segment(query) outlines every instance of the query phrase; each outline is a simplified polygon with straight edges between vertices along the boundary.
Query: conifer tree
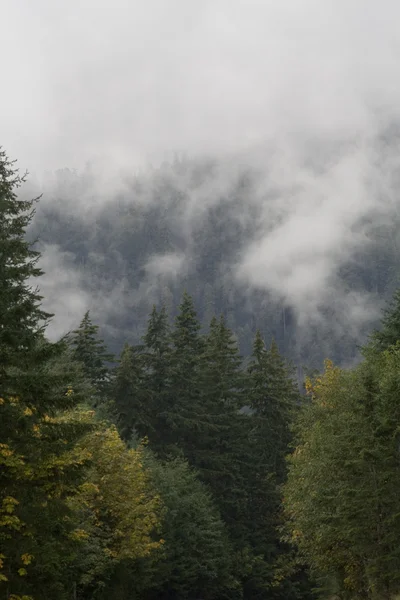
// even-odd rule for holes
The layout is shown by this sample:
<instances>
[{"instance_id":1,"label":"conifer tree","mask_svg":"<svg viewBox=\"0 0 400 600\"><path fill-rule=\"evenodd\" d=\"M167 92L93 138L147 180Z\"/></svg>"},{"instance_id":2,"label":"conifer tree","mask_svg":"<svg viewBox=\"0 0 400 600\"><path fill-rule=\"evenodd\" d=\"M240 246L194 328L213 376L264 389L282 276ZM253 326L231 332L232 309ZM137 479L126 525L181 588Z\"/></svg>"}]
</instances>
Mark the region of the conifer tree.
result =
<instances>
[{"instance_id":1,"label":"conifer tree","mask_svg":"<svg viewBox=\"0 0 400 600\"><path fill-rule=\"evenodd\" d=\"M264 342L259 331L257 331L253 346L253 352L248 368L248 386L247 400L252 410L252 434L255 444L258 448L258 454L260 461L273 476L278 485L284 481L286 473L286 467L285 458L288 452L290 439L290 428L299 400L299 393L288 366L279 354L278 347L273 339L270 349L266 349Z\"/></svg>"},{"instance_id":2,"label":"conifer tree","mask_svg":"<svg viewBox=\"0 0 400 600\"><path fill-rule=\"evenodd\" d=\"M246 482L249 498L248 526L251 532L250 538L253 551L260 559L252 573L245 583L245 597L252 598L263 590L272 598L291 598L293 591L287 586L273 586L276 564L289 550L280 543L280 507L281 497L279 486L286 479L286 468L285 457L289 453L290 427L299 395L287 365L281 357L274 341L268 351L258 330L253 343L253 352L247 368L247 388L246 399L251 410L248 444L252 459Z\"/></svg>"},{"instance_id":3,"label":"conifer tree","mask_svg":"<svg viewBox=\"0 0 400 600\"><path fill-rule=\"evenodd\" d=\"M371 346L380 351L384 350L400 341L400 289L395 292L395 293L390 303L383 312L383 316L381 322L381 329L374 331L371 337Z\"/></svg>"},{"instance_id":4,"label":"conifer tree","mask_svg":"<svg viewBox=\"0 0 400 600\"><path fill-rule=\"evenodd\" d=\"M73 358L82 365L85 373L99 398L104 400L110 389L111 370L107 364L114 362L114 358L107 350L103 340L98 337L98 333L99 327L92 323L89 312L87 310L78 328L71 333L67 338L73 350Z\"/></svg>"},{"instance_id":5,"label":"conifer tree","mask_svg":"<svg viewBox=\"0 0 400 600\"><path fill-rule=\"evenodd\" d=\"M241 360L236 343L226 325L223 316L218 320L213 317L205 343L205 349L201 358L201 373L200 378L203 413L194 463L204 481L210 486L222 515L233 536L244 541L248 533L243 525L246 512L246 492L243 473L249 466L246 460L246 426L247 418L240 411L243 405L244 378L241 369Z\"/></svg>"},{"instance_id":6,"label":"conifer tree","mask_svg":"<svg viewBox=\"0 0 400 600\"><path fill-rule=\"evenodd\" d=\"M204 344L203 339L199 333L201 327L197 317L192 298L185 292L183 296L175 322L175 327L171 336L172 344L171 361L170 390L171 400L168 410L168 422L172 430L175 442L184 452L189 461L193 461L193 450L199 430L199 424L202 419L203 410L200 404L199 374L200 358Z\"/></svg>"},{"instance_id":7,"label":"conifer tree","mask_svg":"<svg viewBox=\"0 0 400 600\"><path fill-rule=\"evenodd\" d=\"M49 317L40 307L41 296L31 287L30 280L42 274L37 265L39 255L25 239L25 231L33 216L33 201L18 201L16 190L23 180L2 150L0 156L0 512L0 541L1 553L0 588L2 597L22 596L34 592L38 600L44 598L63 599L65 591L66 558L72 550L68 537L69 529L66 496L72 493L82 478L86 455L77 455L74 449L75 443L87 430L86 422L66 423L62 415L82 400L81 385L76 367L68 358L64 343L51 344L44 338L44 330Z\"/></svg>"},{"instance_id":8,"label":"conifer tree","mask_svg":"<svg viewBox=\"0 0 400 600\"><path fill-rule=\"evenodd\" d=\"M140 437L145 437L151 428L151 422L152 416L149 412L151 408L143 382L144 376L141 351L141 347L126 344L121 354L120 360L115 372L115 377L113 389L114 410L118 427L122 438L128 442L136 432Z\"/></svg>"},{"instance_id":9,"label":"conifer tree","mask_svg":"<svg viewBox=\"0 0 400 600\"><path fill-rule=\"evenodd\" d=\"M154 305L149 318L147 330L143 338L143 352L142 356L143 374L143 402L146 406L146 414L150 416L143 432L148 436L152 449L161 456L165 456L174 449L174 440L168 420L168 413L170 401L170 390L171 346L170 329L166 310L163 306L159 312ZM138 415L138 420L143 418Z\"/></svg>"},{"instance_id":10,"label":"conifer tree","mask_svg":"<svg viewBox=\"0 0 400 600\"><path fill-rule=\"evenodd\" d=\"M232 549L227 533L210 492L200 481L195 471L180 457L163 464L153 460L150 455L148 465L154 486L159 493L165 508L163 523L161 529L162 536L165 541L165 552L156 568L156 575L153 587L141 596L153 600L160 597L187 598L202 598L209 600L231 599L240 598L240 586L233 568L232 557Z\"/></svg>"}]
</instances>

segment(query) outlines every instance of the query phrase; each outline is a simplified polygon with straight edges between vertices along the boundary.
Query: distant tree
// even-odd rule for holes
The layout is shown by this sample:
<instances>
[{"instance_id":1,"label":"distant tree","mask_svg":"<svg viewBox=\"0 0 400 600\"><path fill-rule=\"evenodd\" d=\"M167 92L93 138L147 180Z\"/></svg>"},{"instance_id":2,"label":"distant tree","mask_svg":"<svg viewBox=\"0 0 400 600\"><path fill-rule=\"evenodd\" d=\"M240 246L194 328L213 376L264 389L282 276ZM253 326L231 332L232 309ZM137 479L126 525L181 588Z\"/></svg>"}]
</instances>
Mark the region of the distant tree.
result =
<instances>
[{"instance_id":1,"label":"distant tree","mask_svg":"<svg viewBox=\"0 0 400 600\"><path fill-rule=\"evenodd\" d=\"M128 442L136 432L140 437L145 437L151 428L152 413L151 415L152 406L149 401L149 397L143 384L144 374L141 347L126 344L122 352L118 365L115 370L115 376L113 390L112 394L114 403L113 411L122 438Z\"/></svg>"},{"instance_id":2,"label":"distant tree","mask_svg":"<svg viewBox=\"0 0 400 600\"><path fill-rule=\"evenodd\" d=\"M204 347L204 341L199 332L201 327L199 323L192 298L185 292L183 296L175 322L175 326L171 335L172 347L170 362L170 402L167 413L167 418L176 446L182 449L189 461L193 461L193 451L199 432L199 425L202 419L204 410L201 404L199 381L200 358Z\"/></svg>"},{"instance_id":3,"label":"distant tree","mask_svg":"<svg viewBox=\"0 0 400 600\"><path fill-rule=\"evenodd\" d=\"M150 315L146 332L143 338L143 350L142 354L143 376L142 386L144 399L142 404L144 411L142 415L138 414L137 419L144 421L145 414L150 416L139 433L147 435L151 444L151 448L160 456L166 456L173 448L174 440L167 417L170 404L171 334L166 310L163 306L160 311L154 306Z\"/></svg>"},{"instance_id":4,"label":"distant tree","mask_svg":"<svg viewBox=\"0 0 400 600\"><path fill-rule=\"evenodd\" d=\"M383 317L381 321L381 327L379 330L375 330L371 336L371 342L372 346L381 351L384 350L400 341L400 289L395 292L393 297L389 304L383 312Z\"/></svg>"},{"instance_id":5,"label":"distant tree","mask_svg":"<svg viewBox=\"0 0 400 600\"><path fill-rule=\"evenodd\" d=\"M240 411L243 405L244 378L241 368L241 358L231 332L226 326L224 318L213 318L208 335L205 340L205 348L201 358L200 386L203 415L199 425L199 431L193 464L199 471L201 478L211 489L221 514L231 533L244 541L247 532L241 529L246 505L246 493L243 472L248 466L245 459L246 449L246 417Z\"/></svg>"},{"instance_id":6,"label":"distant tree","mask_svg":"<svg viewBox=\"0 0 400 600\"><path fill-rule=\"evenodd\" d=\"M98 399L95 403L105 398L109 392L110 388L111 373L110 364L115 362L114 356L108 352L103 340L99 338L98 333L99 327L93 324L90 317L89 311L87 311L84 316L78 328L68 335L67 339L73 350L72 358L82 365L86 376L96 392Z\"/></svg>"},{"instance_id":7,"label":"distant tree","mask_svg":"<svg viewBox=\"0 0 400 600\"><path fill-rule=\"evenodd\" d=\"M256 334L253 346L253 351L248 368L248 387L247 400L252 411L252 434L259 453L260 464L264 462L264 468L272 475L278 484L282 483L286 476L286 465L285 458L289 450L289 445L291 438L290 428L298 408L300 399L298 387L286 362L280 355L276 344L273 340L271 346L267 351L259 330Z\"/></svg>"}]
</instances>

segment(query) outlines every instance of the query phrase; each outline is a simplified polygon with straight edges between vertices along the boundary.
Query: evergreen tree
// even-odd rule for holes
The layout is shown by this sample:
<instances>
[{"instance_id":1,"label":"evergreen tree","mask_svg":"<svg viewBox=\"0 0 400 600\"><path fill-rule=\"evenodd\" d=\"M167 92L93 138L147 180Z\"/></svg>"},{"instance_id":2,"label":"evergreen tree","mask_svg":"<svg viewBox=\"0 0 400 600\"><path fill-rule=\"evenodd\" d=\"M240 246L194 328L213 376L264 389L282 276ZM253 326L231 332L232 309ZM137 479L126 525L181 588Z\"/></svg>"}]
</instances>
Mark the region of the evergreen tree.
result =
<instances>
[{"instance_id":1,"label":"evergreen tree","mask_svg":"<svg viewBox=\"0 0 400 600\"><path fill-rule=\"evenodd\" d=\"M25 181L14 167L14 163L9 160L4 151L0 149L0 283L1 287L0 300L0 350L1 354L0 371L0 385L11 377L7 367L24 363L32 350L42 337L45 326L51 315L43 311L40 306L41 296L28 285L27 281L43 274L37 265L40 254L25 240L25 232L34 215L33 205L38 199L30 201L17 200L17 190Z\"/></svg>"},{"instance_id":2,"label":"evergreen tree","mask_svg":"<svg viewBox=\"0 0 400 600\"><path fill-rule=\"evenodd\" d=\"M381 321L381 329L374 331L371 337L371 346L380 351L384 350L400 341L400 289L395 292L395 293L387 308L383 312L383 317Z\"/></svg>"},{"instance_id":3,"label":"evergreen tree","mask_svg":"<svg viewBox=\"0 0 400 600\"><path fill-rule=\"evenodd\" d=\"M144 375L141 347L126 344L121 354L120 361L115 371L114 390L113 388L114 410L116 420L122 439L129 441L136 432L141 437L145 437L151 428L151 422L152 416L150 412L151 408L143 383Z\"/></svg>"},{"instance_id":4,"label":"evergreen tree","mask_svg":"<svg viewBox=\"0 0 400 600\"><path fill-rule=\"evenodd\" d=\"M199 333L201 327L197 317L192 298L185 292L183 296L175 322L175 328L171 335L172 343L170 381L170 404L168 408L168 422L173 432L175 443L182 450L191 463L194 459L194 448L199 431L199 426L204 411L201 405L199 383L199 372L200 358L204 345L203 340Z\"/></svg>"},{"instance_id":5,"label":"evergreen tree","mask_svg":"<svg viewBox=\"0 0 400 600\"><path fill-rule=\"evenodd\" d=\"M246 484L249 500L248 526L251 532L250 538L253 551L259 558L245 584L245 598L257 598L264 591L270 598L296 598L294 590L287 585L274 585L276 568L288 551L280 542L280 508L281 496L279 486L286 479L286 467L285 458L289 451L290 427L299 395L290 373L289 369L279 354L276 344L272 342L271 347L268 351L258 330L253 345L253 352L247 368L247 389L246 398L251 412L249 416L250 426L248 443L252 466L248 473Z\"/></svg>"},{"instance_id":6,"label":"evergreen tree","mask_svg":"<svg viewBox=\"0 0 400 600\"><path fill-rule=\"evenodd\" d=\"M90 317L89 311L87 311L84 316L78 328L71 333L67 338L73 350L73 358L82 365L86 376L92 385L99 399L104 400L110 389L111 373L108 363L114 362L114 358L107 350L103 340L98 337L99 326L93 324Z\"/></svg>"},{"instance_id":7,"label":"evergreen tree","mask_svg":"<svg viewBox=\"0 0 400 600\"><path fill-rule=\"evenodd\" d=\"M257 447L260 464L264 464L266 470L272 475L278 484L284 481L286 474L286 467L285 458L288 452L290 439L290 428L300 398L298 389L287 365L281 356L274 339L269 350L266 349L264 342L258 330L254 339L253 351L248 369L248 391L247 400L252 411L252 436Z\"/></svg>"},{"instance_id":8,"label":"evergreen tree","mask_svg":"<svg viewBox=\"0 0 400 600\"><path fill-rule=\"evenodd\" d=\"M243 473L250 467L246 459L246 416L240 412L243 405L244 378L241 369L241 359L235 342L222 316L219 320L213 318L205 343L205 349L201 358L200 388L203 417L199 425L200 429L195 456L193 462L203 480L210 486L222 516L230 531L231 535L245 544L247 540L247 529L243 527L246 510L246 492Z\"/></svg>"},{"instance_id":9,"label":"evergreen tree","mask_svg":"<svg viewBox=\"0 0 400 600\"><path fill-rule=\"evenodd\" d=\"M147 330L143 338L143 352L142 356L143 374L143 402L142 406L146 406L146 413L149 417L142 432L148 436L152 449L161 456L165 456L174 449L174 439L168 419L168 412L171 398L170 394L171 344L170 329L166 310L163 306L159 312L154 305L149 319ZM144 420L144 413L137 416L137 420Z\"/></svg>"},{"instance_id":10,"label":"evergreen tree","mask_svg":"<svg viewBox=\"0 0 400 600\"><path fill-rule=\"evenodd\" d=\"M0 156L0 464L0 542L1 552L0 583L1 597L8 597L34 593L37 600L48 598L59 600L66 598L66 575L69 555L73 550L69 536L71 528L66 497L73 493L83 476L83 466L88 457L74 452L75 443L87 430L87 424L79 419L68 423L61 416L82 400L82 387L76 367L68 358L64 343L51 344L44 337L45 326L49 317L40 307L41 296L29 284L30 279L42 274L37 265L39 255L25 239L25 231L33 216L33 202L17 200L16 190L23 181L2 150Z\"/></svg>"},{"instance_id":11,"label":"evergreen tree","mask_svg":"<svg viewBox=\"0 0 400 600\"><path fill-rule=\"evenodd\" d=\"M216 508L210 493L199 480L196 474L184 460L177 458L164 464L151 460L149 465L152 479L165 507L163 524L161 528L162 536L165 541L165 553L157 567L156 586L139 596L148 600L155 600L159 598L176 598L216 600L240 598L240 585L232 568L232 550L225 527Z\"/></svg>"}]
</instances>

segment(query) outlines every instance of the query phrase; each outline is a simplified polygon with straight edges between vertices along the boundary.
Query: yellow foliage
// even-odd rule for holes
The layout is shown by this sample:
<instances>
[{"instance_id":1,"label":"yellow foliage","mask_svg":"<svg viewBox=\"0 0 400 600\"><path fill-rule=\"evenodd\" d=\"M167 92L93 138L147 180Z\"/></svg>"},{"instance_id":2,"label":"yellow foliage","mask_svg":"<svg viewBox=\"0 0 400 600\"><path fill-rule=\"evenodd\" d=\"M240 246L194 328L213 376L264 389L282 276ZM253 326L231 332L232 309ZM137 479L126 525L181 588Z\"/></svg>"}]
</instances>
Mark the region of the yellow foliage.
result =
<instances>
[{"instance_id":1,"label":"yellow foliage","mask_svg":"<svg viewBox=\"0 0 400 600\"><path fill-rule=\"evenodd\" d=\"M83 541L87 540L90 536L89 533L82 529L74 529L69 535L70 539L74 540L75 541Z\"/></svg>"},{"instance_id":2,"label":"yellow foliage","mask_svg":"<svg viewBox=\"0 0 400 600\"><path fill-rule=\"evenodd\" d=\"M317 402L320 406L329 408L332 407L331 401L328 401L328 396L331 396L331 391L336 385L338 383L341 371L339 367L335 367L333 362L329 359L325 359L324 364L324 373L313 380L307 376L305 383L306 393L311 396L313 400Z\"/></svg>"},{"instance_id":3,"label":"yellow foliage","mask_svg":"<svg viewBox=\"0 0 400 600\"><path fill-rule=\"evenodd\" d=\"M82 485L78 497L71 499L71 505L77 508L79 504L90 508L92 512L92 519L96 526L109 532L107 545L105 551L108 556L118 560L125 558L136 559L147 555L161 545L163 541L153 541L152 534L159 524L160 498L151 490L147 476L142 464L143 449L128 450L119 436L115 426L103 431L98 431L86 437L82 446L91 452L93 458L90 482Z\"/></svg>"}]
</instances>

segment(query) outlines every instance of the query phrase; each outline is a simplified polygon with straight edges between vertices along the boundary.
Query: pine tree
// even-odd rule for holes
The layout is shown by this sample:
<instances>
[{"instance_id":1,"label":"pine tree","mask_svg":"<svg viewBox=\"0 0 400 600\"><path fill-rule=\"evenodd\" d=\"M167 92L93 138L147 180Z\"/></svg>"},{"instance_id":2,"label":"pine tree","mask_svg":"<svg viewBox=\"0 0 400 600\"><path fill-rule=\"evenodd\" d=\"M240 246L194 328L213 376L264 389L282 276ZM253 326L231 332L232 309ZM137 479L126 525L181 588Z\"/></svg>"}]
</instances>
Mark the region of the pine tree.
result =
<instances>
[{"instance_id":1,"label":"pine tree","mask_svg":"<svg viewBox=\"0 0 400 600\"><path fill-rule=\"evenodd\" d=\"M73 350L73 358L82 365L86 376L92 385L99 400L104 400L110 389L111 371L107 363L114 363L114 358L107 350L103 340L98 337L99 326L93 324L90 317L89 311L87 311L84 316L78 328L71 333L67 338Z\"/></svg>"}]
</instances>

